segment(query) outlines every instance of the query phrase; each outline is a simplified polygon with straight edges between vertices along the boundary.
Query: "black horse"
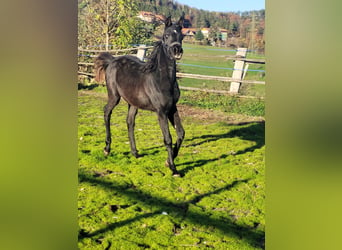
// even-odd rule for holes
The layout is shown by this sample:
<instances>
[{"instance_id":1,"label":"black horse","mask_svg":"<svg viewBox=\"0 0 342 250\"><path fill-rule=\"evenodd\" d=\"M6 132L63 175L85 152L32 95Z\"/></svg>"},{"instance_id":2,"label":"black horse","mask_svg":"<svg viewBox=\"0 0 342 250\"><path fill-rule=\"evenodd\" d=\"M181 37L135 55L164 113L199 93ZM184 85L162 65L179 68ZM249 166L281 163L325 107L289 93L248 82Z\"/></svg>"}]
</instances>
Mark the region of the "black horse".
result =
<instances>
[{"instance_id":1,"label":"black horse","mask_svg":"<svg viewBox=\"0 0 342 250\"><path fill-rule=\"evenodd\" d=\"M176 60L181 59L183 53L182 44L183 37L181 31L183 25L184 17L182 16L177 23L172 23L171 17L166 18L164 33L161 41L157 42L151 54L146 63L140 60L136 57L127 55L114 58L110 53L102 53L96 58L95 63L96 80L99 81L105 78L108 94L108 101L104 108L104 116L106 131L106 145L104 149L105 156L109 154L111 143L110 119L113 108L119 103L121 96L128 104L128 108L127 123L131 152L135 157L139 157L134 136L135 117L139 108L156 112L158 116L159 124L161 128L168 154L166 164L175 176L179 175L174 164L174 160L177 156L185 134L176 106L180 96L180 92L176 78ZM168 119L177 132L177 142L172 150L172 138L169 130Z\"/></svg>"}]
</instances>

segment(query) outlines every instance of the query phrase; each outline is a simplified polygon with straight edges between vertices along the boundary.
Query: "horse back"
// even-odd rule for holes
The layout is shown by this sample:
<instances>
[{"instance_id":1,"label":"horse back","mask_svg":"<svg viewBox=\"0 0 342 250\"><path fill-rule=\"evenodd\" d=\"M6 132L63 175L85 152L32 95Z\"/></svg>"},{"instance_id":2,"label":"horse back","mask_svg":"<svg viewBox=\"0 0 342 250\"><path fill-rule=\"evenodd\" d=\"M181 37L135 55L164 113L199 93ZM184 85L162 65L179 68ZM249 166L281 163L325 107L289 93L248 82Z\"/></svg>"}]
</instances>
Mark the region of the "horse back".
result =
<instances>
[{"instance_id":1,"label":"horse back","mask_svg":"<svg viewBox=\"0 0 342 250\"><path fill-rule=\"evenodd\" d=\"M179 92L178 85L174 78L173 81L164 70L157 69L151 72L146 72L145 67L146 63L134 56L121 56L114 59L111 69L108 70L114 73L114 75L110 73L112 77L114 76L113 83L119 94L125 101L134 106L143 109L153 111L167 110L176 104L179 98Z\"/></svg>"}]
</instances>

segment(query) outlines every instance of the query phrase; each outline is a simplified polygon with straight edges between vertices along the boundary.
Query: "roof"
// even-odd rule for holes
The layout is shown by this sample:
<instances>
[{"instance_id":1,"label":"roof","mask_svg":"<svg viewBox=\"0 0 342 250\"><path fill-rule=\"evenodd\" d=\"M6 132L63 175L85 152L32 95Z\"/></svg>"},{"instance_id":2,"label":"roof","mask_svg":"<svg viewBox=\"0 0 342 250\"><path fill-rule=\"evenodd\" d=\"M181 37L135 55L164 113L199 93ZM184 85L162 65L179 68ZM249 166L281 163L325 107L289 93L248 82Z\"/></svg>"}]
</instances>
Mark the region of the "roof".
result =
<instances>
[{"instance_id":1,"label":"roof","mask_svg":"<svg viewBox=\"0 0 342 250\"><path fill-rule=\"evenodd\" d=\"M198 29L194 28L182 28L182 34L185 35L192 35L196 34L196 33Z\"/></svg>"},{"instance_id":2,"label":"roof","mask_svg":"<svg viewBox=\"0 0 342 250\"><path fill-rule=\"evenodd\" d=\"M157 14L155 14L151 12L144 11L140 11L138 16L141 17L143 18L141 19L150 20L150 21L154 18L158 21L163 21L167 18L163 15Z\"/></svg>"}]
</instances>

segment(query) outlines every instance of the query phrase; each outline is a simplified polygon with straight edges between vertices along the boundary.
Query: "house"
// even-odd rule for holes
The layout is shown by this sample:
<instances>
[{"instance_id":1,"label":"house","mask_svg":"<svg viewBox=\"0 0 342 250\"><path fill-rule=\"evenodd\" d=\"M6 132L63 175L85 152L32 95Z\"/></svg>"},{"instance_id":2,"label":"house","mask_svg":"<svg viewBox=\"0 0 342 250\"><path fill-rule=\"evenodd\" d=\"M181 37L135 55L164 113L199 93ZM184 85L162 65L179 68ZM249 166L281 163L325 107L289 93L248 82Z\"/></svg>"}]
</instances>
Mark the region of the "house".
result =
<instances>
[{"instance_id":1,"label":"house","mask_svg":"<svg viewBox=\"0 0 342 250\"><path fill-rule=\"evenodd\" d=\"M221 40L226 41L228 36L228 30L226 29L222 29L220 28L219 30L221 38Z\"/></svg>"},{"instance_id":2,"label":"house","mask_svg":"<svg viewBox=\"0 0 342 250\"><path fill-rule=\"evenodd\" d=\"M160 22L158 23L163 23L166 18L164 15L160 15L152 13L153 12L140 11L138 15L138 19L139 18L144 21L149 23Z\"/></svg>"},{"instance_id":3,"label":"house","mask_svg":"<svg viewBox=\"0 0 342 250\"><path fill-rule=\"evenodd\" d=\"M202 28L201 31L205 38L208 38L209 36L210 28Z\"/></svg>"},{"instance_id":4,"label":"house","mask_svg":"<svg viewBox=\"0 0 342 250\"><path fill-rule=\"evenodd\" d=\"M152 23L154 20L155 16L152 12L140 11L138 17L139 18L144 21L147 22Z\"/></svg>"},{"instance_id":5,"label":"house","mask_svg":"<svg viewBox=\"0 0 342 250\"><path fill-rule=\"evenodd\" d=\"M156 21L160 23L163 23L166 19L167 18L163 15L157 15L159 14L155 15Z\"/></svg>"},{"instance_id":6,"label":"house","mask_svg":"<svg viewBox=\"0 0 342 250\"><path fill-rule=\"evenodd\" d=\"M196 33L197 29L195 28L183 28L182 30L182 34L185 36L194 36Z\"/></svg>"},{"instance_id":7,"label":"house","mask_svg":"<svg viewBox=\"0 0 342 250\"><path fill-rule=\"evenodd\" d=\"M182 33L184 37L184 41L192 41L196 38L194 38L197 30L196 28L183 28L182 31Z\"/></svg>"},{"instance_id":8,"label":"house","mask_svg":"<svg viewBox=\"0 0 342 250\"><path fill-rule=\"evenodd\" d=\"M218 31L219 31L220 39L224 41L227 39L228 35L228 30L226 29L219 28ZM205 38L209 38L209 36L211 29L209 28L202 28L201 31Z\"/></svg>"}]
</instances>

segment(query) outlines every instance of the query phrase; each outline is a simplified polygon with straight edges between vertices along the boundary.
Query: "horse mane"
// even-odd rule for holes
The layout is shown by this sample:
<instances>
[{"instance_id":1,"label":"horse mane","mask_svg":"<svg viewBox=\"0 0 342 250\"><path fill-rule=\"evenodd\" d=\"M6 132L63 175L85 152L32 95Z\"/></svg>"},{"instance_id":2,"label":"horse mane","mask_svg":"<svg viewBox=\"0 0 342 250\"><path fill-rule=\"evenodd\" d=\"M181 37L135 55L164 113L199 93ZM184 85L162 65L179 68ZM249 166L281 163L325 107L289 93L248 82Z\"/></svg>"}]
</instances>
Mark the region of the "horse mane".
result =
<instances>
[{"instance_id":1,"label":"horse mane","mask_svg":"<svg viewBox=\"0 0 342 250\"><path fill-rule=\"evenodd\" d=\"M156 70L158 65L158 56L160 49L162 46L162 41L157 41L159 42L156 42L152 52L150 56L149 56L147 61L144 65L143 68L143 72L150 73Z\"/></svg>"}]
</instances>

